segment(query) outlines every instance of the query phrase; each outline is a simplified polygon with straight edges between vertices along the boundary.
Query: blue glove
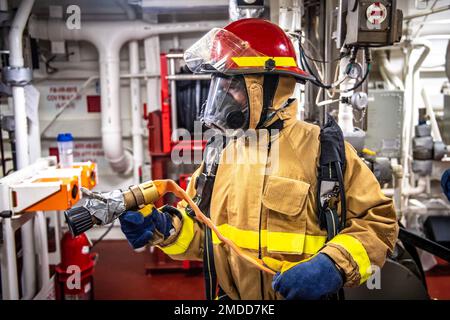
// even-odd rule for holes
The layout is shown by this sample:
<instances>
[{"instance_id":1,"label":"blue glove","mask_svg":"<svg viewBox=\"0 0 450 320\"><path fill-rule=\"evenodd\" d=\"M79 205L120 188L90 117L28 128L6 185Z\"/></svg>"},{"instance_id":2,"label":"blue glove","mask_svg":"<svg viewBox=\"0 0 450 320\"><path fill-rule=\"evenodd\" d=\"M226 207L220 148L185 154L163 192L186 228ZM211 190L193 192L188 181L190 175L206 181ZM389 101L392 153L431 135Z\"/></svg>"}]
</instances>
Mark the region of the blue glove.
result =
<instances>
[{"instance_id":1,"label":"blue glove","mask_svg":"<svg viewBox=\"0 0 450 320\"><path fill-rule=\"evenodd\" d=\"M156 230L160 232L164 237L164 240L170 236L170 230L173 228L172 223L172 219L166 207L162 207L161 212L154 207L151 207L147 211L143 210L139 212L133 211L127 211L119 217L122 231L126 236L129 242L134 249L140 248L149 243L152 239Z\"/></svg>"},{"instance_id":2,"label":"blue glove","mask_svg":"<svg viewBox=\"0 0 450 320\"><path fill-rule=\"evenodd\" d=\"M263 259L264 263L271 269L278 271L273 279L272 286L274 290L278 292L286 299L290 300L294 299L301 300L316 300L328 294L336 293L343 286L343 277L332 260L326 254L320 253L311 258L303 261L294 263L285 261L281 261L267 257Z\"/></svg>"},{"instance_id":3,"label":"blue glove","mask_svg":"<svg viewBox=\"0 0 450 320\"><path fill-rule=\"evenodd\" d=\"M450 169L447 169L443 174L441 180L441 185L444 193L449 201L450 201Z\"/></svg>"}]
</instances>

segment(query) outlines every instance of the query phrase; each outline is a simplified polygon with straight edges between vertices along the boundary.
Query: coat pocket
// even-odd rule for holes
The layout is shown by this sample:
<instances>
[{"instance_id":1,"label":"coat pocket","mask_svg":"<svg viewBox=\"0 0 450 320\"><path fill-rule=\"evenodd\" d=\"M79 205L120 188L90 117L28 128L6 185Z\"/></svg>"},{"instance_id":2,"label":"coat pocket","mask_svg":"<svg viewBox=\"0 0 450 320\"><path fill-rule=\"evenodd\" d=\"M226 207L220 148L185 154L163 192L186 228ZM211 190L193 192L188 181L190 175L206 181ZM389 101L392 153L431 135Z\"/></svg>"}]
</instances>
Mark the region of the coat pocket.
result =
<instances>
[{"instance_id":1,"label":"coat pocket","mask_svg":"<svg viewBox=\"0 0 450 320\"><path fill-rule=\"evenodd\" d=\"M263 205L268 209L267 214L267 248L268 252L277 252L287 254L299 254L303 253L305 239L307 214L303 214L306 204L310 187L310 184L303 181L277 176L269 176L267 182L262 201Z\"/></svg>"}]
</instances>

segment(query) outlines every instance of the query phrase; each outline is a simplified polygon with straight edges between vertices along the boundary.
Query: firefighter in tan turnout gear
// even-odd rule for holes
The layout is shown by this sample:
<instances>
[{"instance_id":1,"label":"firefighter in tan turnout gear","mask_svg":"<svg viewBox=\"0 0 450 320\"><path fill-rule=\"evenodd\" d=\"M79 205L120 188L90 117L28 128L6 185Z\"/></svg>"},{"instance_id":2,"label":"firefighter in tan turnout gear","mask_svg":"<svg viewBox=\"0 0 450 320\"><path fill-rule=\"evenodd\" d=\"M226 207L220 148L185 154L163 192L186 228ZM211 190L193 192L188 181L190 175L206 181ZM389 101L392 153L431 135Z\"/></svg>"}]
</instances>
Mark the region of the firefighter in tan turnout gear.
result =
<instances>
[{"instance_id":1,"label":"firefighter in tan turnout gear","mask_svg":"<svg viewBox=\"0 0 450 320\"><path fill-rule=\"evenodd\" d=\"M221 233L248 254L263 261L265 265L276 272L276 276L259 270L231 250L190 213L190 209L183 200L177 208L166 207L145 218L137 212L127 212L120 217L123 232L136 249L149 243L157 246L174 259L202 260L207 268L207 286L209 298L254 299L321 299L336 293L344 286L354 287L365 283L375 266L382 267L389 252L393 249L399 232L392 200L384 196L374 175L349 144L345 142L345 168L342 179L346 206L344 225L339 229L339 220L327 220L338 232L329 238L329 229L321 224L318 212L318 165L321 152L321 130L318 126L297 120L297 102L292 97L296 83L310 80L310 76L297 66L294 49L288 37L278 26L260 19L244 19L232 23L222 29L213 29L185 52L186 65L195 73L212 72L209 96L203 114L203 121L209 127L225 132L228 137L239 131L252 131L254 135L241 134L227 140L213 173L214 180L209 196L199 193L205 183L208 170L204 162L193 175L187 191L193 199L209 198L207 209L211 219ZM341 200L338 194L336 206L339 217L343 218ZM220 289L216 291L215 279ZM251 143L253 137L258 143Z\"/></svg>"}]
</instances>

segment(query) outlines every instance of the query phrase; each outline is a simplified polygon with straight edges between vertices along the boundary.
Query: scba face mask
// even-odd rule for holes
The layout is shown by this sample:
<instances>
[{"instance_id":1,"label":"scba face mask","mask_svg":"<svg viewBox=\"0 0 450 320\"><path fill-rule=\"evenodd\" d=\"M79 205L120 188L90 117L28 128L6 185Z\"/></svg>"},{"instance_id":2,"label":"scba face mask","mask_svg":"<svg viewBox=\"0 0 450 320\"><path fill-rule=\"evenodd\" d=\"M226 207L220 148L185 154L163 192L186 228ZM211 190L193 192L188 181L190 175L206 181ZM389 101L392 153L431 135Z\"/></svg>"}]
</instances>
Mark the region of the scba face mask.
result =
<instances>
[{"instance_id":1,"label":"scba face mask","mask_svg":"<svg viewBox=\"0 0 450 320\"><path fill-rule=\"evenodd\" d=\"M248 97L244 77L242 76L236 76L214 75L211 80L210 87L206 104L204 108L202 120L207 127L220 130L224 132L228 130L228 132L240 129L245 129L248 127L249 115L249 108Z\"/></svg>"}]
</instances>

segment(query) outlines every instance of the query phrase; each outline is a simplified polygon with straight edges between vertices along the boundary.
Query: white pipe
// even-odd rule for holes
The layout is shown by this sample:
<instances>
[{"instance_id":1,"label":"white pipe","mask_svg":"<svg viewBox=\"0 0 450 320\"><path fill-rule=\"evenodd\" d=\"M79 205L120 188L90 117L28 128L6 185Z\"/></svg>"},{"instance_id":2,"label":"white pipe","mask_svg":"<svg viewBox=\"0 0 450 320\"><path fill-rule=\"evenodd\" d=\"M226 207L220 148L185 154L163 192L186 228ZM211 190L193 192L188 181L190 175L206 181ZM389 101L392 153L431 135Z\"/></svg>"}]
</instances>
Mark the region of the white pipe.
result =
<instances>
[{"instance_id":1,"label":"white pipe","mask_svg":"<svg viewBox=\"0 0 450 320\"><path fill-rule=\"evenodd\" d=\"M179 23L149 24L139 21L107 21L103 22L93 21L84 21L81 29L69 30L61 20L39 20L31 19L30 24L30 35L35 38L56 41L72 40L77 41L85 40L94 44L99 52L102 117L102 138L105 155L115 172L124 173L131 172L132 166L131 156L125 152L122 139L119 99L119 51L123 44L128 41L144 39L153 35L211 30L211 28L225 25L227 21L211 22Z\"/></svg>"},{"instance_id":2,"label":"white pipe","mask_svg":"<svg viewBox=\"0 0 450 320\"><path fill-rule=\"evenodd\" d=\"M412 196L421 194L425 192L427 187L427 181L425 177L420 177L418 180L417 186L415 187L408 186L407 188L403 190L402 194L406 196Z\"/></svg>"},{"instance_id":3,"label":"white pipe","mask_svg":"<svg viewBox=\"0 0 450 320\"><path fill-rule=\"evenodd\" d=\"M119 60L119 50L100 50L100 75L101 97L102 113L101 111L102 133L102 143L105 153L105 157L110 164L113 170L119 173L128 175L132 169L131 154L124 149L122 138L121 117L119 103L120 99Z\"/></svg>"},{"instance_id":4,"label":"white pipe","mask_svg":"<svg viewBox=\"0 0 450 320\"><path fill-rule=\"evenodd\" d=\"M438 124L436 118L435 113L429 101L428 95L424 87L422 87L421 93L423 101L430 119L431 127L434 141L438 141L442 142L442 138Z\"/></svg>"},{"instance_id":5,"label":"white pipe","mask_svg":"<svg viewBox=\"0 0 450 320\"><path fill-rule=\"evenodd\" d=\"M18 169L26 167L29 163L29 151L25 94L24 87L13 86L12 89L14 109L15 129L17 164ZM10 49L9 63L11 67L22 68L24 65L22 39L24 29L35 0L22 0L12 23L9 35L9 51ZM36 288L35 263L35 256L33 238L33 230L32 219L22 226L21 230L23 253L23 267L22 276L23 298L30 299L34 296Z\"/></svg>"},{"instance_id":6,"label":"white pipe","mask_svg":"<svg viewBox=\"0 0 450 320\"><path fill-rule=\"evenodd\" d=\"M24 29L32 8L35 0L22 0L22 1L12 23L9 34L9 48L10 52L9 61L10 66L19 67L23 67L24 63L23 54L22 38Z\"/></svg>"},{"instance_id":7,"label":"white pipe","mask_svg":"<svg viewBox=\"0 0 450 320\"><path fill-rule=\"evenodd\" d=\"M342 98L339 103L338 123L342 130L344 134L349 133L354 133L353 116L353 109L351 105L347 103L342 102ZM352 97L353 91L348 92L344 93L343 91L350 89L354 86L356 80L347 77L340 85L339 89L341 90L341 97ZM344 72L349 62L349 58L343 58L340 62L340 80L345 76Z\"/></svg>"},{"instance_id":8,"label":"white pipe","mask_svg":"<svg viewBox=\"0 0 450 320\"><path fill-rule=\"evenodd\" d=\"M28 131L27 118L25 100L25 94L24 87L14 86L12 88L13 105L14 109L15 137L16 137L16 145L17 165L18 169L25 168L29 163L29 154Z\"/></svg>"},{"instance_id":9,"label":"white pipe","mask_svg":"<svg viewBox=\"0 0 450 320\"><path fill-rule=\"evenodd\" d=\"M382 191L384 195L388 197L392 197L394 196L395 190L394 188L383 188Z\"/></svg>"},{"instance_id":10,"label":"white pipe","mask_svg":"<svg viewBox=\"0 0 450 320\"><path fill-rule=\"evenodd\" d=\"M379 60L380 67L380 71L381 71L386 75L389 80L396 88L400 90L404 90L404 86L402 82L399 77L392 73L391 70L393 69L392 65L388 59L387 60L387 55L385 51L379 51L377 55Z\"/></svg>"},{"instance_id":11,"label":"white pipe","mask_svg":"<svg viewBox=\"0 0 450 320\"><path fill-rule=\"evenodd\" d=\"M22 299L29 300L33 298L36 292L36 267L34 241L34 230L33 225L34 219L30 219L29 221L24 224L21 228L22 252L23 256L22 283L22 293L23 291Z\"/></svg>"},{"instance_id":12,"label":"white pipe","mask_svg":"<svg viewBox=\"0 0 450 320\"><path fill-rule=\"evenodd\" d=\"M405 106L403 128L403 152L402 156L403 174L403 186L405 189L410 188L410 179L412 179L412 175L410 173L410 163L412 160L411 152L412 140L414 133L414 124L418 124L418 109L417 104L420 99L418 96L421 90L417 90L417 86L420 82L420 76L419 71L422 64L430 51L430 44L428 41L418 40L414 40L411 46L412 49L409 54L415 49L419 48L423 48L423 50L413 67L408 73L405 89L410 94L405 94Z\"/></svg>"},{"instance_id":13,"label":"white pipe","mask_svg":"<svg viewBox=\"0 0 450 320\"><path fill-rule=\"evenodd\" d=\"M32 85L28 85L24 88L25 90L26 109L36 109L36 114L30 117L27 122L28 126L28 134L29 156L29 162L34 163L37 159L41 157L41 147L40 130L38 109L40 92Z\"/></svg>"},{"instance_id":14,"label":"white pipe","mask_svg":"<svg viewBox=\"0 0 450 320\"><path fill-rule=\"evenodd\" d=\"M427 181L424 177L420 177L418 181L418 185L415 187L407 187L409 188L403 190L402 195L407 196L411 196L418 195L425 192L427 188ZM395 188L386 188L382 189L382 191L386 196L391 197L393 196L395 192Z\"/></svg>"},{"instance_id":15,"label":"white pipe","mask_svg":"<svg viewBox=\"0 0 450 320\"><path fill-rule=\"evenodd\" d=\"M140 175L139 173L144 161L143 150L143 141L142 137L143 133L142 122L140 91L140 82L138 78L131 78L130 83L131 105L132 142L133 146L133 179L136 184L140 183ZM139 46L137 41L131 41L128 46L129 50L130 70L130 74L137 74L139 71Z\"/></svg>"},{"instance_id":16,"label":"white pipe","mask_svg":"<svg viewBox=\"0 0 450 320\"><path fill-rule=\"evenodd\" d=\"M15 236L14 231L12 225L12 218L3 218L2 221L3 244L1 247L1 257L0 261L2 276L2 298L5 300L18 300L19 298L18 280L17 273L16 249L15 242Z\"/></svg>"},{"instance_id":17,"label":"white pipe","mask_svg":"<svg viewBox=\"0 0 450 320\"><path fill-rule=\"evenodd\" d=\"M36 252L38 252L38 263L40 271L39 274L39 287L41 288L47 284L50 280L49 259L48 247L47 238L47 227L45 215L42 211L37 211L34 221L35 225L35 235Z\"/></svg>"},{"instance_id":18,"label":"white pipe","mask_svg":"<svg viewBox=\"0 0 450 320\"><path fill-rule=\"evenodd\" d=\"M386 89L391 90L392 90L396 89L395 85L393 84L389 78L388 74L384 67L381 66L381 63L379 68L380 74L383 80L387 85Z\"/></svg>"}]
</instances>

